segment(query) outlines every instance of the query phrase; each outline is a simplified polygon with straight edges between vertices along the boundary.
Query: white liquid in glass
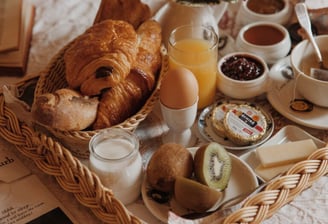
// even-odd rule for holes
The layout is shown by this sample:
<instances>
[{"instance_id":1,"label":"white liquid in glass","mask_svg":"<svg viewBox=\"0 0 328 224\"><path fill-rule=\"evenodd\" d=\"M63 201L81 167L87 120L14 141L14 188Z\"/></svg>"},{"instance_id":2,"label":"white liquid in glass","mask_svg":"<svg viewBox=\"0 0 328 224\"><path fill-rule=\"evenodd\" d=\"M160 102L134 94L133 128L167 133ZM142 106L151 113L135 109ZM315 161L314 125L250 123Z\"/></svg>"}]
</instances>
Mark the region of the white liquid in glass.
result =
<instances>
[{"instance_id":1,"label":"white liquid in glass","mask_svg":"<svg viewBox=\"0 0 328 224\"><path fill-rule=\"evenodd\" d=\"M110 139L105 139L93 146L94 152L90 154L90 169L96 173L102 181L105 186L113 190L114 196L124 204L128 204L136 200L140 194L140 190L142 173L142 160L140 154L131 141L131 143L128 139L120 138L117 139L114 138Z\"/></svg>"}]
</instances>

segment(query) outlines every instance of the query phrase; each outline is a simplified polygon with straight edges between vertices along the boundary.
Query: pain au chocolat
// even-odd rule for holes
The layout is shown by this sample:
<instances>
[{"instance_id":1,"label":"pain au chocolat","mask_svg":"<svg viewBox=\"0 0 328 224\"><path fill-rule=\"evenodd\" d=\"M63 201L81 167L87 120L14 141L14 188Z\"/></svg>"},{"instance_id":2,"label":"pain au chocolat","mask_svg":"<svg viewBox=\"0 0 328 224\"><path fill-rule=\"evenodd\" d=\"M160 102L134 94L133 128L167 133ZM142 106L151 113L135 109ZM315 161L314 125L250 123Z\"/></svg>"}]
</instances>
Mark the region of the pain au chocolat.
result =
<instances>
[{"instance_id":1,"label":"pain au chocolat","mask_svg":"<svg viewBox=\"0 0 328 224\"><path fill-rule=\"evenodd\" d=\"M98 95L103 89L112 87L119 83L126 78L136 57L137 51L138 39L137 34L132 25L125 21L113 20L105 20L91 27L82 35L77 38L66 51L64 57L66 71L66 79L70 87L74 89L80 89L81 93L85 95Z\"/></svg>"}]
</instances>

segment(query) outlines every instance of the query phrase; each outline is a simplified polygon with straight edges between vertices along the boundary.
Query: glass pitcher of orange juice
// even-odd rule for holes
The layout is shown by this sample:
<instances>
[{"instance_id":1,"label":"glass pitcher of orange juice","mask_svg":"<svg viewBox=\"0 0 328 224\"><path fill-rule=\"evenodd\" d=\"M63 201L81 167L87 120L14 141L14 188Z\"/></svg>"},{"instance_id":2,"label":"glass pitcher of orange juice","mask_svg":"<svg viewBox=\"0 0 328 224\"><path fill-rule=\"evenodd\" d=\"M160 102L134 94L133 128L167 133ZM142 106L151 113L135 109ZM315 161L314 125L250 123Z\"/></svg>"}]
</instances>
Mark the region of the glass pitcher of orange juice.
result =
<instances>
[{"instance_id":1,"label":"glass pitcher of orange juice","mask_svg":"<svg viewBox=\"0 0 328 224\"><path fill-rule=\"evenodd\" d=\"M218 36L212 28L201 25L186 25L175 28L171 33L168 42L169 68L180 67L184 67L192 71L198 82L199 88L198 97L199 95L198 109L201 109L213 103L215 99L217 70L218 52Z\"/></svg>"}]
</instances>

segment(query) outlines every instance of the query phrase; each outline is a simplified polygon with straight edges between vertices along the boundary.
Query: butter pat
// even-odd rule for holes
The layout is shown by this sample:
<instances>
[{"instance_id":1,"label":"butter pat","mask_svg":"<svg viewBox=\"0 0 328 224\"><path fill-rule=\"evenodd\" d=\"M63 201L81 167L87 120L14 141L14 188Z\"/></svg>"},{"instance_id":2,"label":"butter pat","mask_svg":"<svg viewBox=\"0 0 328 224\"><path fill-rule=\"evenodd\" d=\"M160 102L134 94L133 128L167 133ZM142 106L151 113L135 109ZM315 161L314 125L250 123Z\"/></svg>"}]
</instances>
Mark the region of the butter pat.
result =
<instances>
[{"instance_id":1,"label":"butter pat","mask_svg":"<svg viewBox=\"0 0 328 224\"><path fill-rule=\"evenodd\" d=\"M281 173L283 173L287 171L288 169L294 165L294 163L290 164L288 164L272 167L264 167L261 165L260 165L255 169L255 173L265 181L271 180L274 177Z\"/></svg>"},{"instance_id":2,"label":"butter pat","mask_svg":"<svg viewBox=\"0 0 328 224\"><path fill-rule=\"evenodd\" d=\"M275 145L270 146L266 146L260 147L256 150L258 158L260 160L262 167L270 167L288 164L294 163L305 159L313 152L317 149L317 147L312 139L305 139L307 140L302 140Z\"/></svg>"}]
</instances>

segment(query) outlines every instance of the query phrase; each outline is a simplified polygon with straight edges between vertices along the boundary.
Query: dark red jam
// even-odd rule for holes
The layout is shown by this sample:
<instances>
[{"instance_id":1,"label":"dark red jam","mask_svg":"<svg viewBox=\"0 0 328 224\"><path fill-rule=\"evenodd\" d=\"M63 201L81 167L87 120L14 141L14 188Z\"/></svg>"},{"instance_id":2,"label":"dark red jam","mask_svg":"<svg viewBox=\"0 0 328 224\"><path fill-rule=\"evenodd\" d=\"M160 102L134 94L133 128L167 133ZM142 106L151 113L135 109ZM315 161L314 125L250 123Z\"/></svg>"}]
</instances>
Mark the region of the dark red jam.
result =
<instances>
[{"instance_id":1,"label":"dark red jam","mask_svg":"<svg viewBox=\"0 0 328 224\"><path fill-rule=\"evenodd\" d=\"M264 70L264 68L262 64L256 60L252 58L243 56L244 55L240 55L236 56L232 56L222 63L221 67L221 71L227 76L232 79L243 81L251 80L255 79L263 74Z\"/></svg>"}]
</instances>

